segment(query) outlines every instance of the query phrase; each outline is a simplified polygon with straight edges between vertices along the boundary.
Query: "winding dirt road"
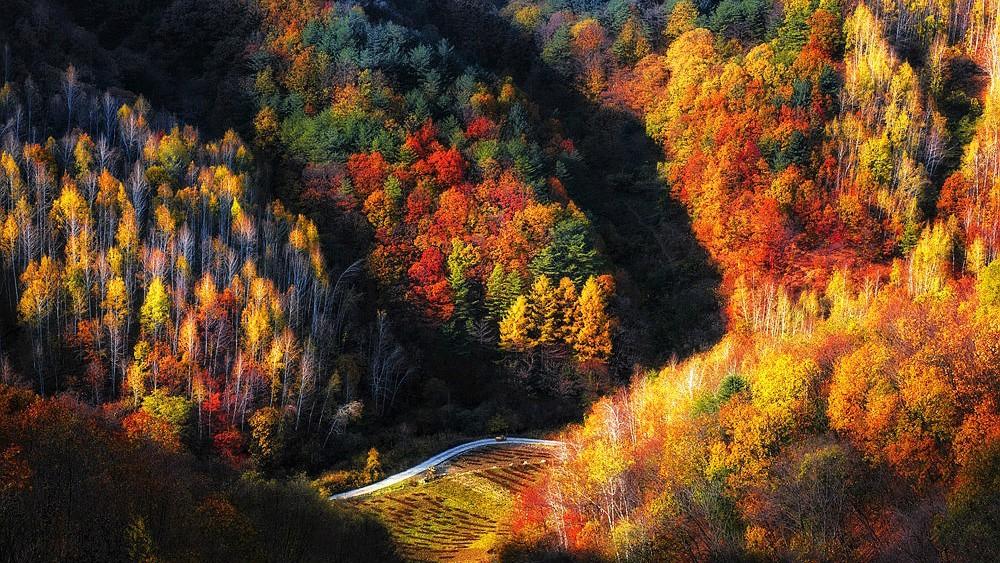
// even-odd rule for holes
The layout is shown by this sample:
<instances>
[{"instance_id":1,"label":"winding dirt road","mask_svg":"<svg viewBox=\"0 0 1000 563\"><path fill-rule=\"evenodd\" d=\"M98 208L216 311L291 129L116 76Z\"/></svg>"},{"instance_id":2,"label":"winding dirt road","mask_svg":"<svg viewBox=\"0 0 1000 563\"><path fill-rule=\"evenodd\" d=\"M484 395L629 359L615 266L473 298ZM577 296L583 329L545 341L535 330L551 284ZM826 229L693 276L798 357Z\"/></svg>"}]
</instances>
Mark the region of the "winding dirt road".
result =
<instances>
[{"instance_id":1,"label":"winding dirt road","mask_svg":"<svg viewBox=\"0 0 1000 563\"><path fill-rule=\"evenodd\" d=\"M501 446L507 444L523 444L540 445L554 447L565 447L565 443L558 441L527 438L508 437L504 440L499 440L492 438L473 441L456 446L438 454L417 465L372 484L331 496L330 500L339 500L352 498L365 495L384 488L398 484L431 468L471 450L491 446Z\"/></svg>"}]
</instances>

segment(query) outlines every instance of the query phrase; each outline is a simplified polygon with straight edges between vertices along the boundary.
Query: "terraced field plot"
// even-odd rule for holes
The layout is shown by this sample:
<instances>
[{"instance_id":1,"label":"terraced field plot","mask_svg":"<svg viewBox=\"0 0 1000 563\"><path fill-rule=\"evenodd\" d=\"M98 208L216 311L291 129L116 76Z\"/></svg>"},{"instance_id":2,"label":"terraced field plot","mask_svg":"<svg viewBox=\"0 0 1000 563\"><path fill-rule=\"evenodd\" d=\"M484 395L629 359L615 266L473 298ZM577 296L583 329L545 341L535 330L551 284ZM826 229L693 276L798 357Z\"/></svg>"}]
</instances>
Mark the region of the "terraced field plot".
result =
<instances>
[{"instance_id":1,"label":"terraced field plot","mask_svg":"<svg viewBox=\"0 0 1000 563\"><path fill-rule=\"evenodd\" d=\"M438 466L433 476L412 479L397 486L349 501L360 509L377 514L389 527L406 558L418 561L476 561L491 560L494 549L509 532L508 524L514 496L539 477L540 471L547 464L558 462L560 452L558 448L544 445L498 444L463 454Z\"/></svg>"}]
</instances>

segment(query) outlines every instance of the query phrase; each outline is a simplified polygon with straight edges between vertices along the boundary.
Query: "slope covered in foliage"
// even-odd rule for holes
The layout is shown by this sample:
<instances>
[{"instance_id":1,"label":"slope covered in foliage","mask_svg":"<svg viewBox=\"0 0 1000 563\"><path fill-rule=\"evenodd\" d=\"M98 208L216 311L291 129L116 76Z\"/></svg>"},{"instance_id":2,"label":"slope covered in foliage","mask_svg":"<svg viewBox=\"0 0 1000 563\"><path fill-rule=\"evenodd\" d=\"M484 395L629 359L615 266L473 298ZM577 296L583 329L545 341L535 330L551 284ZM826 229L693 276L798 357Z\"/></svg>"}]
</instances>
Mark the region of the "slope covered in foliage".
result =
<instances>
[{"instance_id":1,"label":"slope covered in foliage","mask_svg":"<svg viewBox=\"0 0 1000 563\"><path fill-rule=\"evenodd\" d=\"M192 456L167 449L157 442L124 429L112 412L102 412L67 397L41 398L26 390L0 384L0 539L5 558L15 561L272 561L293 559L299 561L395 561L394 549L386 530L376 521L331 505L307 481L270 481L254 475L236 481L197 462ZM356 542L358 536L366 538L363 545Z\"/></svg>"},{"instance_id":2,"label":"slope covered in foliage","mask_svg":"<svg viewBox=\"0 0 1000 563\"><path fill-rule=\"evenodd\" d=\"M27 142L31 124L9 130L2 160L4 275L7 301L17 315L22 346L10 346L16 364L42 394L69 390L95 404L117 402L137 410L125 418L126 425L151 431L165 423L164 441L198 448L212 446L235 461L247 454L245 439L253 433L257 453L275 464L284 453L267 444L271 434L289 433L317 449L361 409L349 400L357 383L335 374L345 347L358 346L345 340L350 275L329 273L311 221L262 199L249 151L231 131L217 143L201 143L194 128L174 126L169 132L151 129L148 105L140 98L134 105L119 104L108 93L96 98L72 82L72 68L66 78L67 134L59 141ZM20 93L7 84L4 107L11 117L22 107Z\"/></svg>"},{"instance_id":3,"label":"slope covered in foliage","mask_svg":"<svg viewBox=\"0 0 1000 563\"><path fill-rule=\"evenodd\" d=\"M463 435L542 429L573 419L603 392L582 423L566 430L571 455L510 505L508 492L488 493L505 516L450 534L459 544L487 528L514 533L505 558L560 556L625 560L757 559L996 560L1000 390L997 379L1000 10L996 0L926 2L565 0L361 2L237 0L202 5L184 0L79 3L13 1L0 29L4 49L0 103L0 258L4 412L0 418L0 484L5 522L27 519L30 503L66 500L54 484L64 472L106 504L108 516L83 526L31 515L34 530L66 524L41 558L182 558L227 545L235 526L253 530L245 559L271 557L270 505L301 497L317 528L301 525L288 557L318 540L319 528L366 529L371 523L314 506L315 491L254 476L330 470L320 482L335 489L365 484L381 474L380 447L390 467ZM221 539L209 546L190 545L198 531L153 508L173 494ZM451 519L423 522L417 500L386 508L405 515L419 549ZM150 504L99 493L119 478L130 491L153 487ZM158 482L165 466L203 484L184 492ZM3 540L27 555L43 548L9 534ZM645 375L642 370L675 354L693 354ZM185 122L123 88L142 90ZM200 123L219 137L207 143L188 123ZM65 444L81 459L52 461ZM157 467L133 468L146 455ZM72 441L81 432L97 449Z\"/></svg>"},{"instance_id":4,"label":"slope covered in foliage","mask_svg":"<svg viewBox=\"0 0 1000 563\"><path fill-rule=\"evenodd\" d=\"M613 316L609 309L614 287L587 218L568 198L562 183L567 165L577 157L572 141L560 134L558 122L541 123L530 100L511 84L465 63L445 39L436 40L390 21L370 19L355 5L320 6L307 3L298 11L275 5L268 14L273 26L259 54L263 67L255 79L261 108L256 120L259 141L273 144L303 171L294 197L314 208L325 209L334 222L364 216L374 239L367 260L369 271L390 298L406 304L412 316L446 332L460 345L478 344L515 350L551 363L602 371L612 356Z\"/></svg>"},{"instance_id":5,"label":"slope covered in foliage","mask_svg":"<svg viewBox=\"0 0 1000 563\"><path fill-rule=\"evenodd\" d=\"M691 215L695 233L723 271L730 335L712 350L642 378L629 389L594 405L584 424L566 434L575 445L569 464L552 472L546 485L523 497L522 539L535 547L637 560L703 558L884 559L941 557L960 560L991 560L997 556L995 509L995 477L999 424L995 364L995 244L991 235L995 148L986 140L995 135L997 6L990 3L874 7L828 3L786 3L779 18L751 1L704 6L678 2L666 11L614 1L591 12L553 3L518 2L504 10L583 91L607 104L623 104L644 116L647 132L664 146L661 174Z\"/></svg>"},{"instance_id":6,"label":"slope covered in foliage","mask_svg":"<svg viewBox=\"0 0 1000 563\"><path fill-rule=\"evenodd\" d=\"M286 466L306 467L329 463L347 424L360 416L356 352L364 345L392 352L395 345L387 335L364 341L348 338L357 266L330 273L313 222L271 201L252 153L231 130L216 142L201 142L197 131L124 91L97 91L72 64L55 75L8 47L3 58L8 79L0 90L0 212L2 216L3 328L0 434L3 553L14 560L159 560L394 559L391 539L376 521L333 507L305 480L268 480L263 474L281 475ZM348 540L359 533L371 539L361 550Z\"/></svg>"}]
</instances>

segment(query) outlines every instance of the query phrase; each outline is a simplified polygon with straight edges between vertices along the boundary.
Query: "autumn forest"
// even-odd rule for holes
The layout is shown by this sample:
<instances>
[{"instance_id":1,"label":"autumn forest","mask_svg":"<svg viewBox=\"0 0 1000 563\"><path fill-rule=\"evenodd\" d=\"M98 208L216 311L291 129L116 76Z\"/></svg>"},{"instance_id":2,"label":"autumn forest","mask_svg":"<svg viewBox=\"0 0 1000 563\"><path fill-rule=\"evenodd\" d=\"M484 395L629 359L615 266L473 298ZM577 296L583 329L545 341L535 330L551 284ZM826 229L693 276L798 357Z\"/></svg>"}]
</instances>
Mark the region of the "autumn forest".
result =
<instances>
[{"instance_id":1,"label":"autumn forest","mask_svg":"<svg viewBox=\"0 0 1000 563\"><path fill-rule=\"evenodd\" d=\"M1000 5L997 0L128 0L0 0L0 560L21 561L998 561L1000 554Z\"/></svg>"}]
</instances>

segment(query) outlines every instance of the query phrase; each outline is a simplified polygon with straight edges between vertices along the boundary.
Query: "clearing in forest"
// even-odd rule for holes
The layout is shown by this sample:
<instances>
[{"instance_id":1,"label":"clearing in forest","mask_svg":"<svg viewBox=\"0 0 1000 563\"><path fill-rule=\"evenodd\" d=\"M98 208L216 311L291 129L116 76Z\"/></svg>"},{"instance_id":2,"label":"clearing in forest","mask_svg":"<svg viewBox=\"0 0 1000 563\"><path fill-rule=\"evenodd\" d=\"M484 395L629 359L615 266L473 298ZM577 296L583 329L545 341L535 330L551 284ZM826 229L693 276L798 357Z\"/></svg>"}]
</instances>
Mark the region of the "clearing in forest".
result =
<instances>
[{"instance_id":1,"label":"clearing in forest","mask_svg":"<svg viewBox=\"0 0 1000 563\"><path fill-rule=\"evenodd\" d=\"M509 521L515 496L540 477L541 471L546 465L560 461L560 448L537 444L499 444L470 451L441 464L422 475L390 488L350 500L351 505L379 516L392 533L403 556L414 561L480 561L492 559L496 549L509 534Z\"/></svg>"}]
</instances>

